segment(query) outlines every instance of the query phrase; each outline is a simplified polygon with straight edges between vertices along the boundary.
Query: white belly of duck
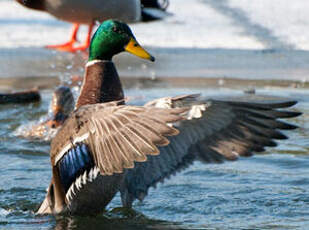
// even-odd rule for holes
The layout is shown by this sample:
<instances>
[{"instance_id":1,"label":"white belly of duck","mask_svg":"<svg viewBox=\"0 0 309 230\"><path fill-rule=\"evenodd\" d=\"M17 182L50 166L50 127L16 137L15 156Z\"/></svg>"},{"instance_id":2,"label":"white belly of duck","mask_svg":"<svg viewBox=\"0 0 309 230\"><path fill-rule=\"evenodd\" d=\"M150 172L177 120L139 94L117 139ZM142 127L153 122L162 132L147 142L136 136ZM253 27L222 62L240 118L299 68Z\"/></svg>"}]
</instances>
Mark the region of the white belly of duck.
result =
<instances>
[{"instance_id":1,"label":"white belly of duck","mask_svg":"<svg viewBox=\"0 0 309 230\"><path fill-rule=\"evenodd\" d=\"M134 22L140 20L141 16L141 6L139 0L46 0L45 5L46 11L47 11L54 16L62 20L75 23L89 24L95 20L102 21L113 18L127 22Z\"/></svg>"},{"instance_id":2,"label":"white belly of duck","mask_svg":"<svg viewBox=\"0 0 309 230\"><path fill-rule=\"evenodd\" d=\"M103 211L105 206L110 202L119 189L120 184L123 179L123 174L115 174L111 176L102 176L99 171L99 169L95 165L92 157L86 145L82 143L75 146L75 148L70 149L57 164L61 183L64 189L67 207L67 211L71 214L86 215L90 213L98 213Z\"/></svg>"}]
</instances>

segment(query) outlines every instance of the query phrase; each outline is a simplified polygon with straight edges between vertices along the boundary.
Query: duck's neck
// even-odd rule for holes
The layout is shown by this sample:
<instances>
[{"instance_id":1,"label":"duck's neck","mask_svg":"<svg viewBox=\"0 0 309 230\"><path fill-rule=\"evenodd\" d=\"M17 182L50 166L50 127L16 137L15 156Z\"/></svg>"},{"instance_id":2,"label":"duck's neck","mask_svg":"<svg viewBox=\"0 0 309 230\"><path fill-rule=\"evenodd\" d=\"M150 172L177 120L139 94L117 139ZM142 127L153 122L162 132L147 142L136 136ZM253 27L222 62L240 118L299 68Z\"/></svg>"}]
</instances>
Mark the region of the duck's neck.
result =
<instances>
[{"instance_id":1,"label":"duck's neck","mask_svg":"<svg viewBox=\"0 0 309 230\"><path fill-rule=\"evenodd\" d=\"M86 66L85 73L80 95L78 98L76 105L76 109L83 105L107 102L124 99L124 95L121 83L118 74L114 65L112 61L108 61L94 60L95 61L88 62Z\"/></svg>"}]
</instances>

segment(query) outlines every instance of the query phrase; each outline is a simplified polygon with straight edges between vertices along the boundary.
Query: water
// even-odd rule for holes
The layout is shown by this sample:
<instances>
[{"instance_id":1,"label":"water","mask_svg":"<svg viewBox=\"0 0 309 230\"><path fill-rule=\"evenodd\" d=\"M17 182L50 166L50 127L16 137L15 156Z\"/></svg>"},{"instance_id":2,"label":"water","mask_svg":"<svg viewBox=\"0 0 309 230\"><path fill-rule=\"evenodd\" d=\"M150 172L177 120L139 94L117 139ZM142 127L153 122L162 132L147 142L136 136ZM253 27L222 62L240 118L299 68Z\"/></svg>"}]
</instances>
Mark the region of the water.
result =
<instances>
[{"instance_id":1,"label":"water","mask_svg":"<svg viewBox=\"0 0 309 230\"><path fill-rule=\"evenodd\" d=\"M118 195L107 208L107 213L95 218L51 217L53 216L36 217L33 213L44 197L51 175L49 159L49 143L45 142L32 141L16 137L13 132L19 127L29 122L37 120L47 112L52 90L43 91L43 101L37 104L17 105L0 105L0 150L1 158L0 181L0 229L96 229L100 228L113 229L191 229L201 228L206 229L304 229L309 223L309 182L308 178L309 170L308 142L309 130L308 122L309 100L309 91L305 89L271 88L264 87L257 89L257 93L290 97L300 101L294 109L304 112L303 116L289 120L293 123L299 125L299 129L287 133L291 139L280 141L280 146L268 150L263 154L248 158L243 158L235 162L227 162L223 164L204 164L197 162L187 169L166 180L155 189L151 189L144 202L136 202L133 209L138 213L128 213L123 210L113 210L122 206ZM194 93L203 92L204 96L223 95L237 95L242 94L242 90L226 88L165 88L131 83L131 87L125 89L126 95L132 98L131 104L141 104L147 101L158 97L183 93Z\"/></svg>"}]
</instances>

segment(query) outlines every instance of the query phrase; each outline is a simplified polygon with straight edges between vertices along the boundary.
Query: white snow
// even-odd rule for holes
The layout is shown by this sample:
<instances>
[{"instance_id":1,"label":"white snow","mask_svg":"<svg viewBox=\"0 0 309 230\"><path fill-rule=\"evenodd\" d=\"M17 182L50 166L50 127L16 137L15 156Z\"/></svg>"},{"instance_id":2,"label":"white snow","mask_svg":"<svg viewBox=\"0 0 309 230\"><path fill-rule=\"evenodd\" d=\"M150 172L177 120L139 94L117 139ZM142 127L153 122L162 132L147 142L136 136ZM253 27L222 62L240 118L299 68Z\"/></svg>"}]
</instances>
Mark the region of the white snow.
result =
<instances>
[{"instance_id":1,"label":"white snow","mask_svg":"<svg viewBox=\"0 0 309 230\"><path fill-rule=\"evenodd\" d=\"M131 27L139 42L158 58L155 64L140 64L141 60L127 58L125 62L118 63L120 74L134 76L203 76L218 77L225 76L241 78L308 79L309 74L309 53L298 50L309 50L309 0L304 0L171 0L167 11L172 15L160 21L148 23L140 23L132 24ZM0 69L3 76L55 75L62 72L72 60L60 55L53 55L45 50L40 48L46 45L63 43L69 39L71 24L57 19L46 13L28 9L20 5L13 0L0 0L0 53ZM84 39L88 28L84 25L81 29L80 40ZM18 68L14 68L16 55L20 56ZM30 64L36 67L25 71ZM187 62L186 67L181 63Z\"/></svg>"},{"instance_id":2,"label":"white snow","mask_svg":"<svg viewBox=\"0 0 309 230\"><path fill-rule=\"evenodd\" d=\"M276 37L283 43L290 45L297 49L309 50L309 1L305 0L295 0L297 1L286 0L229 0L229 4L231 7L240 9L246 13L249 17L252 23L256 24L261 25L269 30Z\"/></svg>"},{"instance_id":3,"label":"white snow","mask_svg":"<svg viewBox=\"0 0 309 230\"><path fill-rule=\"evenodd\" d=\"M264 47L255 39L243 35L241 29L231 23L230 19L212 9L212 8L197 0L172 0L168 11L173 15L161 21L150 23L139 23L131 26L138 38L143 44L151 46L172 47L199 47L208 48L208 47L256 49ZM40 47L49 44L60 43L68 39L70 31L70 24L58 20L46 13L27 9L21 6L12 0L2 0L0 3L0 48L26 47L33 46ZM86 30L85 26L82 30L81 39L85 36Z\"/></svg>"},{"instance_id":4,"label":"white snow","mask_svg":"<svg viewBox=\"0 0 309 230\"><path fill-rule=\"evenodd\" d=\"M209 48L228 48L249 49L282 48L309 49L309 1L303 0L292 1L288 0L170 0L168 11L172 15L164 20L150 23L138 23L131 26L140 42L147 46L166 47ZM27 47L32 46L41 47L47 44L57 44L67 40L70 33L70 24L58 20L47 13L31 10L21 6L13 0L0 0L0 48ZM85 25L81 30L80 39L84 39L87 29Z\"/></svg>"}]
</instances>

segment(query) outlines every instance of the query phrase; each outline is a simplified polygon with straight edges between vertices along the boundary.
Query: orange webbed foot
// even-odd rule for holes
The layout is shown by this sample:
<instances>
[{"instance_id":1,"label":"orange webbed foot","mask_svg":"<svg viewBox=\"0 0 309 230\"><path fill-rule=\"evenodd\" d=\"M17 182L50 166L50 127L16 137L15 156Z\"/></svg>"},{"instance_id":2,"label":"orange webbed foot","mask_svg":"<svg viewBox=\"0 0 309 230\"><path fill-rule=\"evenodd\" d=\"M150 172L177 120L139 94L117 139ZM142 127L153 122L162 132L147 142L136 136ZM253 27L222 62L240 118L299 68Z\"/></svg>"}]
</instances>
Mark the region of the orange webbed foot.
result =
<instances>
[{"instance_id":1,"label":"orange webbed foot","mask_svg":"<svg viewBox=\"0 0 309 230\"><path fill-rule=\"evenodd\" d=\"M84 44L77 46L73 47L69 50L65 50L65 51L74 52L79 51L83 51L87 50L87 49L89 46L89 44Z\"/></svg>"},{"instance_id":2,"label":"orange webbed foot","mask_svg":"<svg viewBox=\"0 0 309 230\"><path fill-rule=\"evenodd\" d=\"M69 41L63 44L55 45L51 45L45 46L45 48L58 50L59 51L75 52L75 48L74 45L77 41L77 33L79 28L79 24L75 23L73 26L71 36Z\"/></svg>"},{"instance_id":3,"label":"orange webbed foot","mask_svg":"<svg viewBox=\"0 0 309 230\"><path fill-rule=\"evenodd\" d=\"M74 46L74 45L77 41L77 33L79 28L79 24L74 24L71 36L70 41L66 43L58 45L49 45L45 47L49 49L54 49L60 51L73 52L80 51L84 51L89 47L91 38L91 34L93 27L93 21L89 26L89 27L86 39L84 43L80 45Z\"/></svg>"},{"instance_id":4,"label":"orange webbed foot","mask_svg":"<svg viewBox=\"0 0 309 230\"><path fill-rule=\"evenodd\" d=\"M45 46L45 48L50 49L54 49L59 51L63 51L74 52L76 51L73 51L74 47L74 43L77 41L74 40L72 40L63 44L55 45L49 45Z\"/></svg>"},{"instance_id":5,"label":"orange webbed foot","mask_svg":"<svg viewBox=\"0 0 309 230\"><path fill-rule=\"evenodd\" d=\"M92 31L93 27L94 24L92 22L89 26L87 36L85 42L82 44L71 49L73 50L71 52L81 51L85 51L90 46L91 36Z\"/></svg>"}]
</instances>

